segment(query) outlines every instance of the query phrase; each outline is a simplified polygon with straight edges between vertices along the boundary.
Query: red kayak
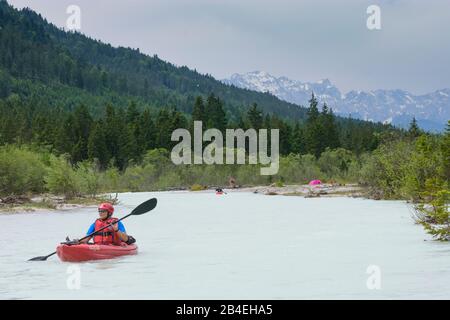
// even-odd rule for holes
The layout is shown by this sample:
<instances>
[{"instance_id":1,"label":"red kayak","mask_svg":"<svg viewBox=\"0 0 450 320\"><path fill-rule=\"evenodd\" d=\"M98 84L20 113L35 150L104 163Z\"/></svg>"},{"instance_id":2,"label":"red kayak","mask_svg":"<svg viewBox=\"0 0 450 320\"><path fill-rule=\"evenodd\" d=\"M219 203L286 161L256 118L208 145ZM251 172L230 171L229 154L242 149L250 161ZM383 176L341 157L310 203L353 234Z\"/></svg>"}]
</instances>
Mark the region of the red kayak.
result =
<instances>
[{"instance_id":1,"label":"red kayak","mask_svg":"<svg viewBox=\"0 0 450 320\"><path fill-rule=\"evenodd\" d=\"M92 260L109 259L118 257L126 255L133 255L137 254L138 248L135 244L128 245L124 243L121 245L102 245L90 244L68 245L62 244L58 246L56 250L58 256L62 261L71 262L79 262Z\"/></svg>"}]
</instances>

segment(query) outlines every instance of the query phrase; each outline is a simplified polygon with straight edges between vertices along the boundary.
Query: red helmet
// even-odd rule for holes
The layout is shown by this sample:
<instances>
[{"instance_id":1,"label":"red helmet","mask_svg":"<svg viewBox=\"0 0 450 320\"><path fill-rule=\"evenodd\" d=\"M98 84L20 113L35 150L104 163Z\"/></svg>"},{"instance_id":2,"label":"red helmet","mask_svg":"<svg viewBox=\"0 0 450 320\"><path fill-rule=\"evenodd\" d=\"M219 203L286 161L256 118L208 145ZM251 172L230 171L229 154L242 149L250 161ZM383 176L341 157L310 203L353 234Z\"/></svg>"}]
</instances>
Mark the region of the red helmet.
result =
<instances>
[{"instance_id":1,"label":"red helmet","mask_svg":"<svg viewBox=\"0 0 450 320\"><path fill-rule=\"evenodd\" d=\"M112 215L114 211L114 207L109 203L101 203L98 208L98 210L107 210L110 216L111 215Z\"/></svg>"}]
</instances>

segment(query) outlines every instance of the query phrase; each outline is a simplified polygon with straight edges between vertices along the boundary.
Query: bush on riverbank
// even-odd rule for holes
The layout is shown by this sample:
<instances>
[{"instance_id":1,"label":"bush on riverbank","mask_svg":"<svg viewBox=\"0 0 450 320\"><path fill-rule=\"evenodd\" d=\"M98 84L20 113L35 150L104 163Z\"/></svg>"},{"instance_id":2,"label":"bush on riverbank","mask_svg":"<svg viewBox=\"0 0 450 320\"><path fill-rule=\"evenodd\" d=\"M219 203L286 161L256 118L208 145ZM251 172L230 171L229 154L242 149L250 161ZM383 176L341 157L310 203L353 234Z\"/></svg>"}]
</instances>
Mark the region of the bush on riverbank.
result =
<instances>
[{"instance_id":1,"label":"bush on riverbank","mask_svg":"<svg viewBox=\"0 0 450 320\"><path fill-rule=\"evenodd\" d=\"M52 156L50 159L49 165L47 169L47 173L45 177L45 186L48 191L54 194L64 195L67 200L81 194L81 182L74 169L70 164L65 156L55 157L57 156Z\"/></svg>"},{"instance_id":2,"label":"bush on riverbank","mask_svg":"<svg viewBox=\"0 0 450 320\"><path fill-rule=\"evenodd\" d=\"M205 190L205 186L199 185L200 184L195 184L191 186L190 190L193 191L200 191Z\"/></svg>"},{"instance_id":3,"label":"bush on riverbank","mask_svg":"<svg viewBox=\"0 0 450 320\"><path fill-rule=\"evenodd\" d=\"M421 194L421 200L414 206L416 222L422 225L428 233L438 240L450 240L450 226L449 213L450 191L446 185L446 183L436 178L434 179L428 179L425 184L425 189Z\"/></svg>"},{"instance_id":4,"label":"bush on riverbank","mask_svg":"<svg viewBox=\"0 0 450 320\"><path fill-rule=\"evenodd\" d=\"M364 160L360 173L360 182L371 187L374 192L381 192L381 198L388 199L403 199L415 201L420 201L423 197L422 193L425 189L425 184L427 180L436 178L444 182L448 189L449 179L445 153L442 151L447 149L445 145L446 138L441 136L429 135L424 134L415 139L403 139L387 142L381 145Z\"/></svg>"},{"instance_id":5,"label":"bush on riverbank","mask_svg":"<svg viewBox=\"0 0 450 320\"><path fill-rule=\"evenodd\" d=\"M416 188L413 190L419 194L419 199L415 206L417 222L424 226L425 230L435 238L439 240L450 240L450 218L449 214L450 194L450 119L447 126L446 133L440 140L430 142L426 138L418 139L416 146L420 152L416 157L417 170L420 174L416 175L420 178L414 180ZM424 180L423 186L419 184Z\"/></svg>"},{"instance_id":6,"label":"bush on riverbank","mask_svg":"<svg viewBox=\"0 0 450 320\"><path fill-rule=\"evenodd\" d=\"M44 180L46 173L46 166L43 154L37 153L30 150L30 148L7 145L0 147L0 196L4 196L12 194L19 195L30 193L40 193L45 191Z\"/></svg>"}]
</instances>

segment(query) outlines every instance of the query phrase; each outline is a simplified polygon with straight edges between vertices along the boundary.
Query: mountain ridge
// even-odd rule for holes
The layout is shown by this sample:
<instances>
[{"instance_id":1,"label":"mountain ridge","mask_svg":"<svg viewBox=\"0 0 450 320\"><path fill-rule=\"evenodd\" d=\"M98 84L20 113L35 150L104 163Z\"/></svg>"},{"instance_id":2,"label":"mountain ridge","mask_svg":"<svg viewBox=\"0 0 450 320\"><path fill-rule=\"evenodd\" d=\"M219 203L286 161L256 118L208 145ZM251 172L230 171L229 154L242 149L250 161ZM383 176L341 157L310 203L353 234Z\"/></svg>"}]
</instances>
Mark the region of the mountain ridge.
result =
<instances>
[{"instance_id":1,"label":"mountain ridge","mask_svg":"<svg viewBox=\"0 0 450 320\"><path fill-rule=\"evenodd\" d=\"M227 84L262 92L268 92L283 100L300 105L306 105L313 92L321 103L327 103L338 115L347 116L369 121L388 123L405 128L414 116L422 128L431 131L442 131L445 127L446 120L450 118L450 89L446 88L422 95L415 95L405 90L398 89L394 90L379 89L367 91L353 90L343 94L329 79L323 79L316 82L304 82L290 79L284 76L276 77L264 71L255 71L242 74L235 73L230 78L220 80Z\"/></svg>"}]
</instances>

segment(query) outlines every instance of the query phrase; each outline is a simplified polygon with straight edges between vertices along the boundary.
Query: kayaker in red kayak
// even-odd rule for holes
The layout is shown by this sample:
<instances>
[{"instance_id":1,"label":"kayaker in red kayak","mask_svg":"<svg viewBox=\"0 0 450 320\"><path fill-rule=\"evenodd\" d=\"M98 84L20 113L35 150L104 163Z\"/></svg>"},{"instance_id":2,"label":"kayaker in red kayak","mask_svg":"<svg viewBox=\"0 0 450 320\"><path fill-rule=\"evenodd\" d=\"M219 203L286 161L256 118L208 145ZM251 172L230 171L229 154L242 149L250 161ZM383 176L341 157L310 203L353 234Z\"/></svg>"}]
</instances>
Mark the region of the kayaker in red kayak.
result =
<instances>
[{"instance_id":1,"label":"kayaker in red kayak","mask_svg":"<svg viewBox=\"0 0 450 320\"><path fill-rule=\"evenodd\" d=\"M123 242L127 244L131 244L135 242L135 240L132 236L128 236L125 229L124 225L119 221L108 228L103 230L96 234L92 237L87 238L81 241L81 243L88 243L89 240L93 238L94 244L111 245L121 245ZM110 225L118 220L117 218L113 218L114 208L110 203L103 203L98 206L99 217L90 227L87 233L87 235L91 234L100 229L106 226Z\"/></svg>"}]
</instances>

